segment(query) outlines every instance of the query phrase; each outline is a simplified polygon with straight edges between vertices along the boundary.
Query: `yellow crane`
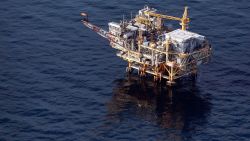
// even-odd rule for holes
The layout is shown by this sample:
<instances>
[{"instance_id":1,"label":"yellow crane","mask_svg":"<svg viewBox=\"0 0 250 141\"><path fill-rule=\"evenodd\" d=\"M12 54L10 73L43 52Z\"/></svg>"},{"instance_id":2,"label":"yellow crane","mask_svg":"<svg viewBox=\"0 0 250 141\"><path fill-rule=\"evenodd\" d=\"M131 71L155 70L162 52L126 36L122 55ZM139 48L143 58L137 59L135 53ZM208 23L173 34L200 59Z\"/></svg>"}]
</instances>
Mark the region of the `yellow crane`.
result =
<instances>
[{"instance_id":1,"label":"yellow crane","mask_svg":"<svg viewBox=\"0 0 250 141\"><path fill-rule=\"evenodd\" d=\"M163 19L175 20L180 21L180 25L182 26L182 30L186 30L189 22L190 22L190 19L188 17L188 7L186 7L185 6L184 11L182 18L172 16L159 14L155 13L156 12L146 11L144 12L145 14L151 16Z\"/></svg>"}]
</instances>

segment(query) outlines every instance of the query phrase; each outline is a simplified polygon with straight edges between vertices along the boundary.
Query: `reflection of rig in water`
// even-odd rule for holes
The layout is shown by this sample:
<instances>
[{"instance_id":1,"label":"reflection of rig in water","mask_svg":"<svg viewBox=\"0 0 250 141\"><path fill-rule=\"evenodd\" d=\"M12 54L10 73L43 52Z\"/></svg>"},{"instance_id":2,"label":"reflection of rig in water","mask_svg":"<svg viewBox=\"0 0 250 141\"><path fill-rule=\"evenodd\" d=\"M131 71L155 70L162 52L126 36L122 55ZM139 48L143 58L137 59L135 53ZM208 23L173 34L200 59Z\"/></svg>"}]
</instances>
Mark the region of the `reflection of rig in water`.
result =
<instances>
[{"instance_id":1,"label":"reflection of rig in water","mask_svg":"<svg viewBox=\"0 0 250 141\"><path fill-rule=\"evenodd\" d=\"M203 124L206 123L206 117L210 110L210 104L209 100L200 96L199 91L194 85L179 84L175 85L175 90L170 87L166 88L157 86L150 80L146 79L142 80L136 76L132 76L130 75L124 79L116 80L116 85L113 91L113 96L112 100L108 104L108 108L109 114L117 118L123 118L119 116L125 115L129 115L142 117L142 119L155 123L159 124L162 128L171 128L180 130L184 130L194 128Z\"/></svg>"},{"instance_id":2,"label":"reflection of rig in water","mask_svg":"<svg viewBox=\"0 0 250 141\"><path fill-rule=\"evenodd\" d=\"M197 73L197 66L208 61L211 54L211 46L204 36L188 31L187 30L190 20L188 17L188 11L186 6L182 18L159 14L156 9L146 6L139 11L135 18L128 21L123 20L121 23L109 22L109 31L106 31L90 23L88 19L88 16L85 12L80 14L85 17L82 21L84 25L93 30L103 37L109 39L111 47L112 47L118 50L117 56L121 57L128 62L127 72L132 72L133 69L137 69L140 76L144 76L148 73L153 75L155 81L159 80L160 82L162 78L168 79L168 84L174 83L174 80L184 76ZM164 20L171 20L180 21L181 29L172 30L165 26L164 25Z\"/></svg>"}]
</instances>

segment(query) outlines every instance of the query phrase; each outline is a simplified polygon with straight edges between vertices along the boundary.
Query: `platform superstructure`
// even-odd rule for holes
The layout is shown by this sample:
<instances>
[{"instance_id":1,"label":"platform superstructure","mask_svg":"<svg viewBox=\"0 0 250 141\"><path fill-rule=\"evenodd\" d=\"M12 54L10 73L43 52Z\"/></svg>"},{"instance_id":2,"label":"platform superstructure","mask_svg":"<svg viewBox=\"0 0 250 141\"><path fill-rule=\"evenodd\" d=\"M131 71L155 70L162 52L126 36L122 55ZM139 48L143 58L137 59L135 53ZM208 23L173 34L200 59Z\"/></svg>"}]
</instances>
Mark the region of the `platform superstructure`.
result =
<instances>
[{"instance_id":1,"label":"platform superstructure","mask_svg":"<svg viewBox=\"0 0 250 141\"><path fill-rule=\"evenodd\" d=\"M185 6L184 12L181 18L158 13L156 9L146 6L138 12L138 14L132 19L128 21L123 19L120 23L112 22L108 23L109 31L104 30L90 23L86 13L80 13L84 18L82 21L84 25L96 32L103 37L109 40L111 47L117 49L117 55L128 62L126 70L129 73L135 69L141 77L147 74L153 75L155 81L161 81L162 78L167 80L168 84L173 84L176 79L189 75L197 73L198 67L200 65L208 62L212 52L211 46L207 39L203 36L187 30L190 20L188 16L188 8ZM173 30L164 25L170 20L180 21L180 29Z\"/></svg>"}]
</instances>

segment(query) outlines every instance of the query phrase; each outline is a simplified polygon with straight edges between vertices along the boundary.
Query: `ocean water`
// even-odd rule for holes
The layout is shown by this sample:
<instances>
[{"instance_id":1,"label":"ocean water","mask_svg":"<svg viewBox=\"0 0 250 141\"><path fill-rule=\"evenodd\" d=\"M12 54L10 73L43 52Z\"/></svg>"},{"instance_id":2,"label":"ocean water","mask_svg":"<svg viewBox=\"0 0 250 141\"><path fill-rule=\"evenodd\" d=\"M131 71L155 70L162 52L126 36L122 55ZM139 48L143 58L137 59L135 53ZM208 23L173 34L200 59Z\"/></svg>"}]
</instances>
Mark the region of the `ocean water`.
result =
<instances>
[{"instance_id":1,"label":"ocean water","mask_svg":"<svg viewBox=\"0 0 250 141\"><path fill-rule=\"evenodd\" d=\"M0 5L0 141L32 141L37 140L50 141L101 141L120 140L127 141L134 140L157 141L201 141L205 140L218 141L250 141L250 95L249 91L250 81L250 4L249 0L218 0L214 1L204 0L191 0L187 1L177 0L159 1L151 0L141 1L131 0L123 1L109 0L105 1L101 0L45 0L41 1L35 0L1 0ZM191 22L189 30L205 35L211 41L214 51L211 63L204 65L200 68L198 80L196 84L189 80L181 81L172 88L163 85L156 85L150 77L142 79L135 75L126 76L125 72L126 62L117 57L114 49L110 48L107 41L81 24L80 12L88 12L91 22L107 30L107 22L121 20L123 14L130 19L130 12L135 13L146 4L170 15L181 16L185 5L189 6ZM168 24L174 25L179 23L172 22Z\"/></svg>"}]
</instances>

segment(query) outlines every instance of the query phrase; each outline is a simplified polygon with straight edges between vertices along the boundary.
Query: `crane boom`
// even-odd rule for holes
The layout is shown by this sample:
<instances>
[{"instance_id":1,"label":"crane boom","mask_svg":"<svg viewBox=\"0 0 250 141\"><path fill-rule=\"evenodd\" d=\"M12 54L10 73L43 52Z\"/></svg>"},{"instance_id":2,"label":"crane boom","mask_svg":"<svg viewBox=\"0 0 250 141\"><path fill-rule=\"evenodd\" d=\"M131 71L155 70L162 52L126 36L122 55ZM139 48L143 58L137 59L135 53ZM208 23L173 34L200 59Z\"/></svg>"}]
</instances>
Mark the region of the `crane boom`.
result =
<instances>
[{"instance_id":1,"label":"crane boom","mask_svg":"<svg viewBox=\"0 0 250 141\"><path fill-rule=\"evenodd\" d=\"M147 11L143 12L147 15L159 18L167 19L172 20L176 20L181 21L181 18L172 16L165 15L159 14L153 12Z\"/></svg>"},{"instance_id":2,"label":"crane boom","mask_svg":"<svg viewBox=\"0 0 250 141\"><path fill-rule=\"evenodd\" d=\"M180 25L182 26L182 30L186 30L189 22L190 22L190 19L188 17L188 7L185 7L184 12L182 18L177 17L173 16L166 15L160 14L150 11L145 11L144 14L147 15L154 17L160 18L163 19L173 20L180 21Z\"/></svg>"}]
</instances>

